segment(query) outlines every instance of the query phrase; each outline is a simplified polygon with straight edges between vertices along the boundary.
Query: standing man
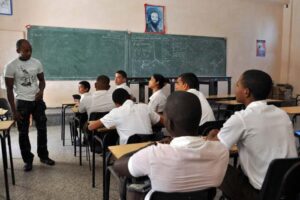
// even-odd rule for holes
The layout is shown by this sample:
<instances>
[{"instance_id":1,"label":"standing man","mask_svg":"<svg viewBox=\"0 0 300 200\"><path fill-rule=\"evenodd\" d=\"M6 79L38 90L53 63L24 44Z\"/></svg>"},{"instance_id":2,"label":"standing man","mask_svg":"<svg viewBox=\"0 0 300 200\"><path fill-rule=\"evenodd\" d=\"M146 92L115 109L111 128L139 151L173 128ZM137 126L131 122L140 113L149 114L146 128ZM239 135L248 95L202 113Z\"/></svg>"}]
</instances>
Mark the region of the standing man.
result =
<instances>
[{"instance_id":1,"label":"standing man","mask_svg":"<svg viewBox=\"0 0 300 200\"><path fill-rule=\"evenodd\" d=\"M29 120L31 113L35 121L37 132L37 151L41 162L48 165L55 165L55 162L47 156L49 155L47 148L47 130L46 123L47 119L45 113L46 106L43 100L43 94L45 87L45 82L42 64L37 59L31 58L32 50L31 44L26 39L21 39L17 41L16 46L19 57L8 63L5 67L4 73L7 90L7 96L12 110L14 121L16 119L19 133L19 143L22 157L25 164L24 167L24 171L31 171L34 156L31 152L31 146L28 135L29 129ZM16 103L15 105L14 91L16 95Z\"/></svg>"}]
</instances>

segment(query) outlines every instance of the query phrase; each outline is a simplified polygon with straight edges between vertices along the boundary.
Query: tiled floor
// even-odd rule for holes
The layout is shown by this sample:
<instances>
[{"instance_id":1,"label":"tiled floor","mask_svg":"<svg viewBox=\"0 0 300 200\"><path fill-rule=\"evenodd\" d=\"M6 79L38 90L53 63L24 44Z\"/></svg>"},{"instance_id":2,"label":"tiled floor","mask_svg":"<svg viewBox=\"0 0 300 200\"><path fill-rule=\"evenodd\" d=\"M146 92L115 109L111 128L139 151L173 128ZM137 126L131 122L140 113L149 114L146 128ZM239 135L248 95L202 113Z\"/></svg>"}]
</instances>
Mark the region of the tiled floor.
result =
<instances>
[{"instance_id":1,"label":"tiled floor","mask_svg":"<svg viewBox=\"0 0 300 200\"><path fill-rule=\"evenodd\" d=\"M88 161L83 157L83 166L80 166L78 157L73 157L73 146L70 145L70 140L66 140L66 145L64 148L60 139L60 126L50 126L48 129L48 146L50 157L56 161L56 166L47 166L41 163L40 162L36 152L36 132L34 128L31 128L30 136L32 147L32 151L35 155L33 166L33 170L30 172L23 172L23 162L20 153L16 128L12 129L11 134L16 182L15 186L10 185L10 191L11 199L16 200L66 200L70 199L75 200L85 200L102 199L102 161L101 157L97 156L96 177L96 188L92 188L91 180L92 174L89 168ZM0 172L0 199L5 199L5 195L2 159L1 157ZM112 177L110 196L112 200L119 199L116 184ZM8 169L10 179L10 168L9 171Z\"/></svg>"}]
</instances>

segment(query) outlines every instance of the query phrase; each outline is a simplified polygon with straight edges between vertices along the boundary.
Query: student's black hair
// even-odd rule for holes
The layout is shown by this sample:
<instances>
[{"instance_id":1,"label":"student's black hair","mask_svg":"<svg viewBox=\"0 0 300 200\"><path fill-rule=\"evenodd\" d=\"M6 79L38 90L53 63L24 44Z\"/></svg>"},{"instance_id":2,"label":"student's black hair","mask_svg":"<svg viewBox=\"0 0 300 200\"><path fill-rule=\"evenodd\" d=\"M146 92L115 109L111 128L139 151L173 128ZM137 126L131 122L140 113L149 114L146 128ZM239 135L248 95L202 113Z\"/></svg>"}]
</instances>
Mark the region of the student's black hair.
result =
<instances>
[{"instance_id":1,"label":"student's black hair","mask_svg":"<svg viewBox=\"0 0 300 200\"><path fill-rule=\"evenodd\" d=\"M269 74L260 70L259 70L251 69L253 70L248 70L243 73L241 77L241 82L244 87L249 89L250 93L251 93L255 100L263 100L267 98L271 91L273 84L272 79Z\"/></svg>"},{"instance_id":2,"label":"student's black hair","mask_svg":"<svg viewBox=\"0 0 300 200\"><path fill-rule=\"evenodd\" d=\"M91 87L89 82L87 81L81 81L78 83L88 90L88 93Z\"/></svg>"},{"instance_id":3,"label":"student's black hair","mask_svg":"<svg viewBox=\"0 0 300 200\"><path fill-rule=\"evenodd\" d=\"M108 77L105 75L101 75L97 77L96 81L102 83L104 85L109 85L110 81L109 77Z\"/></svg>"},{"instance_id":4,"label":"student's black hair","mask_svg":"<svg viewBox=\"0 0 300 200\"><path fill-rule=\"evenodd\" d=\"M116 73L120 74L123 78L127 79L127 73L126 72L122 70L118 70Z\"/></svg>"},{"instance_id":5,"label":"student's black hair","mask_svg":"<svg viewBox=\"0 0 300 200\"><path fill-rule=\"evenodd\" d=\"M163 88L164 86L167 82L165 78L165 77L160 74L154 74L152 75L156 81L157 82L158 82L159 89Z\"/></svg>"},{"instance_id":6,"label":"student's black hair","mask_svg":"<svg viewBox=\"0 0 300 200\"><path fill-rule=\"evenodd\" d=\"M170 122L175 131L179 131L177 136L181 135L180 130L182 130L191 134L191 135L197 133L197 131L201 117L202 113L201 105L199 100L196 95L187 92L181 91L176 91L172 93L172 94L168 96L164 112L167 118Z\"/></svg>"},{"instance_id":7,"label":"student's black hair","mask_svg":"<svg viewBox=\"0 0 300 200\"><path fill-rule=\"evenodd\" d=\"M186 83L189 87L190 89L194 89L199 90L199 82L197 76L193 73L184 73L179 76L183 82L184 83Z\"/></svg>"},{"instance_id":8,"label":"student's black hair","mask_svg":"<svg viewBox=\"0 0 300 200\"><path fill-rule=\"evenodd\" d=\"M126 90L122 88L119 88L115 90L112 95L112 98L115 104L123 105L123 104L126 100L130 99L130 95L129 94Z\"/></svg>"},{"instance_id":9,"label":"student's black hair","mask_svg":"<svg viewBox=\"0 0 300 200\"><path fill-rule=\"evenodd\" d=\"M30 44L28 40L24 39L19 39L16 43L16 48L19 49L20 49L23 43L26 42Z\"/></svg>"}]
</instances>

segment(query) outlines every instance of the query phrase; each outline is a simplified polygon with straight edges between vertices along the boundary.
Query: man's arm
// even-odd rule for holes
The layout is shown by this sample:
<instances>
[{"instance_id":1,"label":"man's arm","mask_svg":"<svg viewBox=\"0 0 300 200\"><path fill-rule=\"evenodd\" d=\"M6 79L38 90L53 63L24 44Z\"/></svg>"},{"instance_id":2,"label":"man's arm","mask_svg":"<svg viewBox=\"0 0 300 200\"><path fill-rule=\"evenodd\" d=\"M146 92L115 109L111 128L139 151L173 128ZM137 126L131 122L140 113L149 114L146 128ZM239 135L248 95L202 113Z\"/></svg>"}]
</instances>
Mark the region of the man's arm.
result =
<instances>
[{"instance_id":1,"label":"man's arm","mask_svg":"<svg viewBox=\"0 0 300 200\"><path fill-rule=\"evenodd\" d=\"M14 120L18 121L18 120L22 119L20 114L17 112L15 104L15 100L13 91L14 79L15 78L9 78L5 77L5 82L7 90L7 97L12 111Z\"/></svg>"},{"instance_id":2,"label":"man's arm","mask_svg":"<svg viewBox=\"0 0 300 200\"><path fill-rule=\"evenodd\" d=\"M206 139L212 141L219 141L218 137L217 136L219 132L219 130L217 129L213 129L210 131L209 132Z\"/></svg>"},{"instance_id":3,"label":"man's arm","mask_svg":"<svg viewBox=\"0 0 300 200\"><path fill-rule=\"evenodd\" d=\"M104 125L100 120L96 120L94 121L89 121L88 125L88 129L91 131L96 129L104 127Z\"/></svg>"},{"instance_id":4,"label":"man's arm","mask_svg":"<svg viewBox=\"0 0 300 200\"><path fill-rule=\"evenodd\" d=\"M45 81L44 74L43 72L38 74L37 73L37 77L39 81L39 92L36 94L35 99L36 101L41 100L43 99L43 95L46 84Z\"/></svg>"},{"instance_id":5,"label":"man's arm","mask_svg":"<svg viewBox=\"0 0 300 200\"><path fill-rule=\"evenodd\" d=\"M129 171L128 167L128 163L130 158L134 153L132 152L127 154L126 154L119 159L114 162L113 167L114 171L119 175L117 176L121 176L132 177L132 176Z\"/></svg>"}]
</instances>

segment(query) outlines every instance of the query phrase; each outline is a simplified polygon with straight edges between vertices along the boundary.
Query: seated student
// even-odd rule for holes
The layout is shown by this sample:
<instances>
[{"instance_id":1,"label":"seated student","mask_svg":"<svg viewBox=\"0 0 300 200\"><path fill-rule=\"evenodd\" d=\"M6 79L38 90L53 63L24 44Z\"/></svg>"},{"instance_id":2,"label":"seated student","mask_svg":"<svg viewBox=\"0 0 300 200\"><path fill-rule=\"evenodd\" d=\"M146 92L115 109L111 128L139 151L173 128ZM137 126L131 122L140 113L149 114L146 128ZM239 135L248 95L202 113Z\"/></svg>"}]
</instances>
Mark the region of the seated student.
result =
<instances>
[{"instance_id":1,"label":"seated student","mask_svg":"<svg viewBox=\"0 0 300 200\"><path fill-rule=\"evenodd\" d=\"M99 120L94 121L90 121L87 129L92 130L103 127L110 128L115 126L119 135L120 139L120 144L126 144L128 139L131 135L138 134L152 134L152 125L162 122L162 118L156 113L148 108L146 104L135 104L131 99L130 101L130 96L128 92L124 88L119 88L114 91L112 95L113 100L117 108L112 109L109 113Z\"/></svg>"},{"instance_id":2,"label":"seated student","mask_svg":"<svg viewBox=\"0 0 300 200\"><path fill-rule=\"evenodd\" d=\"M199 90L199 83L198 79L196 75L192 73L182 73L177 79L175 85L175 90L180 91L186 91L195 94L199 99L201 104L202 110L202 117L200 121L199 125L201 125L208 121L215 121L214 113L213 112L211 107L206 98Z\"/></svg>"},{"instance_id":3,"label":"seated student","mask_svg":"<svg viewBox=\"0 0 300 200\"><path fill-rule=\"evenodd\" d=\"M112 94L109 90L110 86L110 80L107 76L103 75L99 75L101 76L98 76L95 83L95 87L96 91L92 93L92 99L89 110L88 114L90 115L90 113L95 112L108 112L115 108L115 105L112 99Z\"/></svg>"},{"instance_id":4,"label":"seated student","mask_svg":"<svg viewBox=\"0 0 300 200\"><path fill-rule=\"evenodd\" d=\"M114 163L114 168L118 175L123 176L129 176L138 177L147 175L151 181L152 189L147 195L145 199L149 199L153 191L172 192L183 192L203 190L212 187L216 187L221 184L224 176L229 159L229 152L223 144L217 141L207 141L203 138L198 136L197 130L201 116L201 105L198 99L195 95L180 91L173 93L168 97L164 112L164 122L165 126L173 138L170 144L160 144L149 146L137 152L130 157L130 154L125 155Z\"/></svg>"},{"instance_id":5,"label":"seated student","mask_svg":"<svg viewBox=\"0 0 300 200\"><path fill-rule=\"evenodd\" d=\"M129 94L131 99L134 101L137 99L133 96L132 90L127 85L127 76L126 72L122 70L118 70L115 74L115 81L116 89L121 88L125 89Z\"/></svg>"},{"instance_id":6,"label":"seated student","mask_svg":"<svg viewBox=\"0 0 300 200\"><path fill-rule=\"evenodd\" d=\"M223 182L220 188L231 200L253 200L258 199L258 193L261 188L270 163L273 159L295 157L297 156L296 147L292 124L287 114L282 110L273 105L267 105L266 100L272 88L272 78L266 73L259 70L249 70L244 72L237 82L235 92L237 101L242 103L246 106L245 110L235 112L225 123L219 132L215 130L211 131L208 136L209 140L214 139L218 139L229 149L236 143L239 150L239 158L241 169L236 169L229 165Z\"/></svg>"},{"instance_id":7,"label":"seated student","mask_svg":"<svg viewBox=\"0 0 300 200\"><path fill-rule=\"evenodd\" d=\"M149 80L148 86L152 91L153 93L151 97L149 98L148 107L152 110L158 113L162 113L165 105L166 103L166 97L164 94L161 89L163 88L166 82L165 78L162 75L158 74L154 74L150 77L152 78Z\"/></svg>"},{"instance_id":8,"label":"seated student","mask_svg":"<svg viewBox=\"0 0 300 200\"><path fill-rule=\"evenodd\" d=\"M84 99L85 97L90 95L90 93L89 93L91 86L90 88L90 83L87 81L80 81L78 87L78 91L81 96L80 100Z\"/></svg>"}]
</instances>

